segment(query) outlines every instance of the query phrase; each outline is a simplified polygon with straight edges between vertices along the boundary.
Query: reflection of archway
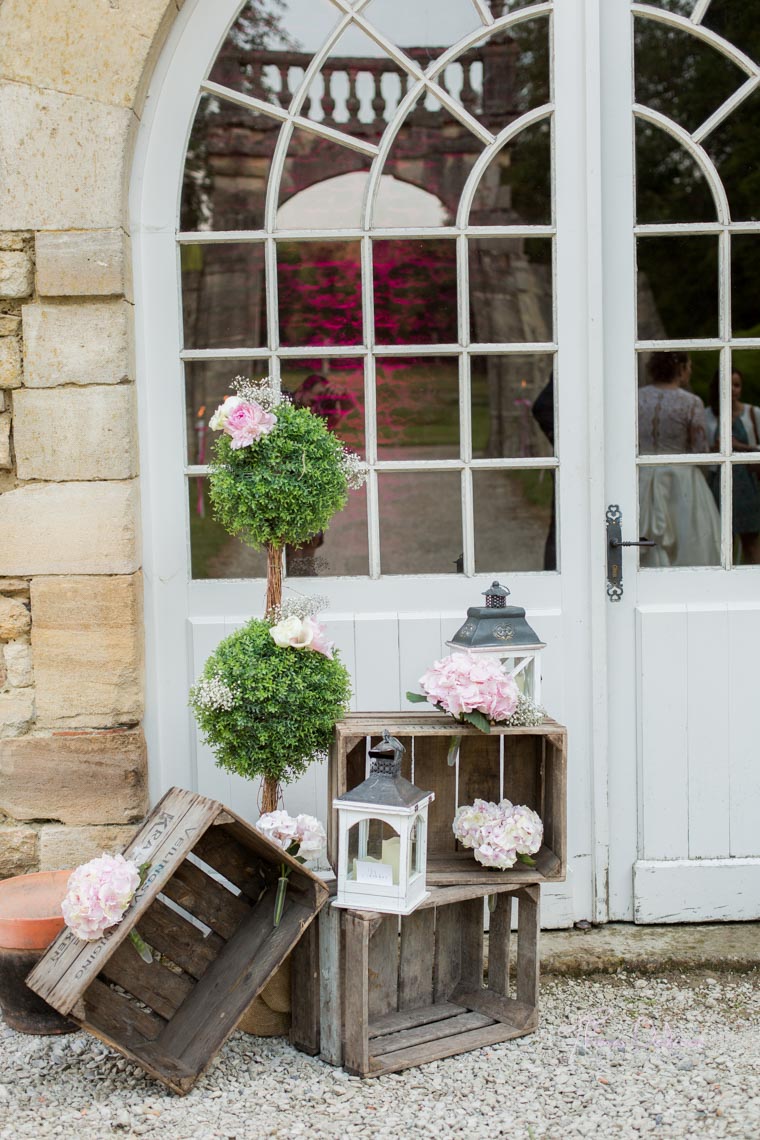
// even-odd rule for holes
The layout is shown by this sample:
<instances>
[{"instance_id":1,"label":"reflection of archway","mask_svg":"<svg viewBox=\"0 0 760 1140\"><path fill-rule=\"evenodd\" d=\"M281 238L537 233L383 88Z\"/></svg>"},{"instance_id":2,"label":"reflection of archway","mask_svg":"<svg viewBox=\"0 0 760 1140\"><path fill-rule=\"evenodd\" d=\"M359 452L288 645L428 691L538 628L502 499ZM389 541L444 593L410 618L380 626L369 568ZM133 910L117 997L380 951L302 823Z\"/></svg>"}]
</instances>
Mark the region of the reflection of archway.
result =
<instances>
[{"instance_id":1,"label":"reflection of archway","mask_svg":"<svg viewBox=\"0 0 760 1140\"><path fill-rule=\"evenodd\" d=\"M277 215L277 228L329 228L337 212L344 227L359 227L361 220L361 207L368 173L357 171L332 177L297 192L280 205ZM375 215L375 224L379 226L409 225L428 226L445 224L446 210L434 193L390 175L382 175L380 199Z\"/></svg>"}]
</instances>

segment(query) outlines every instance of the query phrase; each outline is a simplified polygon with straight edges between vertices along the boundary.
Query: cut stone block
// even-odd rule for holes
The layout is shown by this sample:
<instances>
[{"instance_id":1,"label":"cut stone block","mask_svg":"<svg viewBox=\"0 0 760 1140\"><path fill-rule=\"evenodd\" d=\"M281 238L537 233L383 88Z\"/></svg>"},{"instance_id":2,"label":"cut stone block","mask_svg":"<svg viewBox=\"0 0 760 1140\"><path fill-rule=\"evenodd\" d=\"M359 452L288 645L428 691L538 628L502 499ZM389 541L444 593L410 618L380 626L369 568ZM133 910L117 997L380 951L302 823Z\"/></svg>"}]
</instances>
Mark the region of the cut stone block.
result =
<instances>
[{"instance_id":1,"label":"cut stone block","mask_svg":"<svg viewBox=\"0 0 760 1140\"><path fill-rule=\"evenodd\" d=\"M31 647L27 641L18 640L7 643L3 649L3 656L6 673L7 683L11 688L24 688L33 684L33 676Z\"/></svg>"},{"instance_id":2,"label":"cut stone block","mask_svg":"<svg viewBox=\"0 0 760 1140\"><path fill-rule=\"evenodd\" d=\"M0 388L5 389L18 388L22 382L22 362L20 346L18 340L12 336L1 336L0 341Z\"/></svg>"},{"instance_id":3,"label":"cut stone block","mask_svg":"<svg viewBox=\"0 0 760 1140\"><path fill-rule=\"evenodd\" d=\"M0 139L0 229L18 230L114 228L121 224L123 212L123 190L129 151L129 134L135 118L130 110L51 90L41 90L20 83L4 82L0 84L0 121L4 124ZM38 38L37 47L49 42L49 32L54 27L45 5L36 7L47 31ZM81 63L96 57L101 48L96 43ZM1 34L0 39L14 52L14 41ZM32 7L26 4L27 17Z\"/></svg>"},{"instance_id":4,"label":"cut stone block","mask_svg":"<svg viewBox=\"0 0 760 1140\"><path fill-rule=\"evenodd\" d=\"M139 722L143 709L142 658L142 575L128 577L106 577L36 578L32 584L33 642L38 722L42 726L107 727Z\"/></svg>"},{"instance_id":5,"label":"cut stone block","mask_svg":"<svg viewBox=\"0 0 760 1140\"><path fill-rule=\"evenodd\" d=\"M37 871L37 832L29 828L25 828L0 826L0 879Z\"/></svg>"},{"instance_id":6,"label":"cut stone block","mask_svg":"<svg viewBox=\"0 0 760 1140\"><path fill-rule=\"evenodd\" d=\"M7 739L21 736L28 731L34 718L34 691L29 688L22 688L0 693L0 739ZM25 818L38 818L33 815ZM0 800L3 793L0 789Z\"/></svg>"},{"instance_id":7,"label":"cut stone block","mask_svg":"<svg viewBox=\"0 0 760 1140\"><path fill-rule=\"evenodd\" d=\"M0 575L91 574L130 574L139 568L138 497L137 481L125 482L68 483L26 486L0 495L0 534L4 535L0 548Z\"/></svg>"},{"instance_id":8,"label":"cut stone block","mask_svg":"<svg viewBox=\"0 0 760 1140\"><path fill-rule=\"evenodd\" d=\"M125 286L125 235L121 229L95 231L38 233L36 237L36 269L37 291L40 296L61 297L115 295L123 295Z\"/></svg>"},{"instance_id":9,"label":"cut stone block","mask_svg":"<svg viewBox=\"0 0 760 1140\"><path fill-rule=\"evenodd\" d=\"M31 626L31 616L27 607L19 599L0 596L0 641L12 641L27 634Z\"/></svg>"},{"instance_id":10,"label":"cut stone block","mask_svg":"<svg viewBox=\"0 0 760 1140\"><path fill-rule=\"evenodd\" d=\"M33 272L31 256L26 251L0 251L0 297L17 299L27 297L33 292Z\"/></svg>"},{"instance_id":11,"label":"cut stone block","mask_svg":"<svg viewBox=\"0 0 760 1140\"><path fill-rule=\"evenodd\" d=\"M110 825L86 827L69 827L62 825L45 825L39 831L39 870L44 871L72 869L105 853L114 854L122 851L132 838L135 832L135 826L120 826ZM3 833L0 829L0 842Z\"/></svg>"},{"instance_id":12,"label":"cut stone block","mask_svg":"<svg viewBox=\"0 0 760 1140\"><path fill-rule=\"evenodd\" d=\"M18 479L57 481L72 481L102 479L125 479L137 474L137 454L134 391L132 386L121 385L112 387L96 386L84 388L23 389L14 397L14 440Z\"/></svg>"},{"instance_id":13,"label":"cut stone block","mask_svg":"<svg viewBox=\"0 0 760 1140\"><path fill-rule=\"evenodd\" d=\"M121 300L68 305L30 305L23 308L23 323L25 347L25 383L27 387L52 387L65 384L84 385L118 384L129 378L129 305Z\"/></svg>"},{"instance_id":14,"label":"cut stone block","mask_svg":"<svg viewBox=\"0 0 760 1140\"><path fill-rule=\"evenodd\" d=\"M0 414L0 469L6 470L10 470L12 466L12 462L10 442L11 418L10 413ZM2 393L0 393L0 398L2 397Z\"/></svg>"},{"instance_id":15,"label":"cut stone block","mask_svg":"<svg viewBox=\"0 0 760 1140\"><path fill-rule=\"evenodd\" d=\"M116 824L123 825L139 821L147 812L147 766L145 742L141 731L87 733L7 740L0 744L0 810L20 821L45 819L73 825Z\"/></svg>"}]
</instances>

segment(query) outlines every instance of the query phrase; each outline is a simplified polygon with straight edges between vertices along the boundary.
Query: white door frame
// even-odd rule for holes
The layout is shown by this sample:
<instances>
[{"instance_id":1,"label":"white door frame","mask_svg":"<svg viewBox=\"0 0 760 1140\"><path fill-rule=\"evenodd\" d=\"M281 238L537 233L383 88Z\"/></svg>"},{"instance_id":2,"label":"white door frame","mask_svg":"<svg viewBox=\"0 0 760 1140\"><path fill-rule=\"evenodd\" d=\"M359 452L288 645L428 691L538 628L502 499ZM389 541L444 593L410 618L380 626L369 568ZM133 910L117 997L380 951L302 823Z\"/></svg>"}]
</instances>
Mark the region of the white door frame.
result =
<instances>
[{"instance_id":1,"label":"white door frame","mask_svg":"<svg viewBox=\"0 0 760 1140\"><path fill-rule=\"evenodd\" d=\"M558 384L561 461L557 534L562 552L562 574L508 574L517 601L528 601L530 618L538 625L564 612L562 646L553 666L561 675L565 719L571 735L571 846L577 855L575 884L557 892L561 926L578 918L607 919L607 732L606 597L604 589L604 428L600 213L601 209L599 15L607 0L560 0L555 9L556 91L555 157L557 246L556 285L558 299L555 334L560 345L561 377ZM151 761L151 787L154 798L170 783L187 784L198 777L188 758L196 755L186 691L193 664L187 636L189 613L201 624L212 621L222 601L229 627L263 608L263 583L188 582L187 496L182 465L184 420L178 382L181 326L176 225L184 155L202 80L240 6L239 0L186 0L156 67L137 140L130 197L130 228L133 240L136 313L136 351L142 479L146 631L146 731ZM315 587L340 598L343 613L330 615L337 621L361 609L368 620L388 614L413 619L429 611L430 578L384 578L372 583L372 612L367 612L367 584L355 579L315 580ZM451 627L472 603L478 580L449 575L437 611Z\"/></svg>"}]
</instances>

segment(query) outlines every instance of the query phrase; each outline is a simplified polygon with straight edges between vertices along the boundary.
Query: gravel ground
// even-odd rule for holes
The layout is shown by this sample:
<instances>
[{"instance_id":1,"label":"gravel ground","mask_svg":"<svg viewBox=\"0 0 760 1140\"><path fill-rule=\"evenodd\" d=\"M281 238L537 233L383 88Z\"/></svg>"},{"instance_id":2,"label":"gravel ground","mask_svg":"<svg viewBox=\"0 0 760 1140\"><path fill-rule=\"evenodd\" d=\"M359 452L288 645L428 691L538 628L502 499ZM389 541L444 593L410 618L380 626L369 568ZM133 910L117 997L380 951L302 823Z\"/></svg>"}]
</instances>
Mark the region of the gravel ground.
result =
<instances>
[{"instance_id":1,"label":"gravel ground","mask_svg":"<svg viewBox=\"0 0 760 1140\"><path fill-rule=\"evenodd\" d=\"M83 1033L60 1037L22 1036L0 1025L0 1140L33 1137L89 1138L147 1136L176 1140L340 1137L508 1137L512 1140L564 1140L571 1137L626 1138L648 1134L664 1138L760 1137L760 973L738 975L688 974L655 979L622 974L613 977L549 978L542 985L542 1026L529 1037L376 1080L362 1081L298 1053L280 1039L265 1040L236 1033L193 1092L184 1099L173 1096L119 1056Z\"/></svg>"}]
</instances>

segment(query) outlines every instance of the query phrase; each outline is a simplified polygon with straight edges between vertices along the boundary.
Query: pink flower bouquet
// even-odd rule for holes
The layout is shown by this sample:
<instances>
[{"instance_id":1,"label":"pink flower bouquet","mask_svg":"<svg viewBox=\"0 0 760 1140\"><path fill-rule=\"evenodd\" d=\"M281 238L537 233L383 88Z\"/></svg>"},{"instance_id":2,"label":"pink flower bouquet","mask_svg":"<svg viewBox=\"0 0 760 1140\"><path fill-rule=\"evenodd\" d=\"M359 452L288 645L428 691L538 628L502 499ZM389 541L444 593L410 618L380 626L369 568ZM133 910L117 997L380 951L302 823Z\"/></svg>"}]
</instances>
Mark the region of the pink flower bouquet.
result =
<instances>
[{"instance_id":1,"label":"pink flower bouquet","mask_svg":"<svg viewBox=\"0 0 760 1140\"><path fill-rule=\"evenodd\" d=\"M236 450L249 446L274 429L278 420L275 414L266 410L255 400L247 400L239 396L230 396L217 409L211 419L209 425L213 431L222 431L230 437L232 450Z\"/></svg>"},{"instance_id":2,"label":"pink flower bouquet","mask_svg":"<svg viewBox=\"0 0 760 1140\"><path fill-rule=\"evenodd\" d=\"M67 894L60 905L65 923L77 938L86 941L94 941L102 938L106 930L121 922L148 870L147 864L141 866L119 854L112 856L105 853L100 857L92 860L76 869L69 878ZM135 930L129 935L144 960L151 962L153 957Z\"/></svg>"},{"instance_id":3,"label":"pink flower bouquet","mask_svg":"<svg viewBox=\"0 0 760 1140\"><path fill-rule=\"evenodd\" d=\"M504 723L517 709L521 693L514 679L494 659L466 652L455 654L437 661L424 673L419 682L425 695L408 692L407 699L416 702L428 701L442 711L450 714L460 721L467 722L484 732L489 732L492 724Z\"/></svg>"},{"instance_id":4,"label":"pink flower bouquet","mask_svg":"<svg viewBox=\"0 0 760 1140\"><path fill-rule=\"evenodd\" d=\"M530 866L536 866L532 856L540 850L543 839L543 824L536 812L524 805L514 805L506 799L497 804L477 798L473 804L460 807L455 816L452 827L455 837L465 848L472 849L475 859L484 866L502 870L511 868L518 860Z\"/></svg>"},{"instance_id":5,"label":"pink flower bouquet","mask_svg":"<svg viewBox=\"0 0 760 1140\"><path fill-rule=\"evenodd\" d=\"M326 845L326 834L321 822L314 817L304 814L292 817L282 809L262 815L254 826L271 841L279 846L300 863L305 863L307 859L318 857ZM274 926L277 927L281 921L291 867L281 864L274 910Z\"/></svg>"}]
</instances>

